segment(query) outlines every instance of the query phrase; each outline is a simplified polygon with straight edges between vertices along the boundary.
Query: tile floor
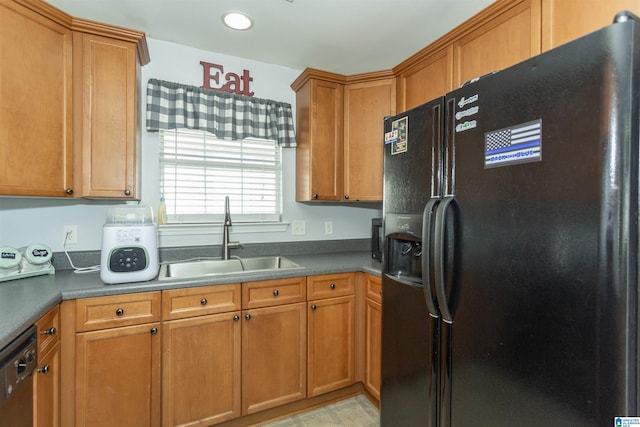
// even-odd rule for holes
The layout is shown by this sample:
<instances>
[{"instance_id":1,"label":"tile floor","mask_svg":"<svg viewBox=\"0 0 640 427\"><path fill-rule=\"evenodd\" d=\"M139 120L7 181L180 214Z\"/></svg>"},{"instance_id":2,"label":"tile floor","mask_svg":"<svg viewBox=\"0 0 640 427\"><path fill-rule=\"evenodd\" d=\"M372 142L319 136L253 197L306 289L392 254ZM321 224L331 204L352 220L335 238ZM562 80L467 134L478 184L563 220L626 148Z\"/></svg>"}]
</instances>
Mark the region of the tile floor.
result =
<instances>
[{"instance_id":1,"label":"tile floor","mask_svg":"<svg viewBox=\"0 0 640 427\"><path fill-rule=\"evenodd\" d=\"M380 425L378 409L363 395L360 395L312 410L265 424L261 427L376 427Z\"/></svg>"}]
</instances>

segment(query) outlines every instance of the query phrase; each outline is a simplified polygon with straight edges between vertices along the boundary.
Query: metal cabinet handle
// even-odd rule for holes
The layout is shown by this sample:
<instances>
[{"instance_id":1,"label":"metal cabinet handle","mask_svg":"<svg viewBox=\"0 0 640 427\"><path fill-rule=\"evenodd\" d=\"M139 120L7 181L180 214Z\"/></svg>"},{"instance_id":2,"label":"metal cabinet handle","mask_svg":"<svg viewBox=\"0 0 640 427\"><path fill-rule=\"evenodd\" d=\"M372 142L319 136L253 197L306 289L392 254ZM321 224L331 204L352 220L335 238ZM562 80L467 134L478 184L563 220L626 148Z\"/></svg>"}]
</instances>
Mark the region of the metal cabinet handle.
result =
<instances>
[{"instance_id":1,"label":"metal cabinet handle","mask_svg":"<svg viewBox=\"0 0 640 427\"><path fill-rule=\"evenodd\" d=\"M273 293L274 296L278 296L279 295L279 291L278 290L274 290Z\"/></svg>"},{"instance_id":2,"label":"metal cabinet handle","mask_svg":"<svg viewBox=\"0 0 640 427\"><path fill-rule=\"evenodd\" d=\"M202 298L200 302L203 306L207 304L207 302L208 302L206 298Z\"/></svg>"},{"instance_id":3,"label":"metal cabinet handle","mask_svg":"<svg viewBox=\"0 0 640 427\"><path fill-rule=\"evenodd\" d=\"M317 308L318 307L314 304L313 305L312 303L311 308L314 312Z\"/></svg>"},{"instance_id":4,"label":"metal cabinet handle","mask_svg":"<svg viewBox=\"0 0 640 427\"><path fill-rule=\"evenodd\" d=\"M56 328L54 327L50 327L52 328L46 329L41 331L42 334L49 335L55 335L56 331Z\"/></svg>"},{"instance_id":5,"label":"metal cabinet handle","mask_svg":"<svg viewBox=\"0 0 640 427\"><path fill-rule=\"evenodd\" d=\"M316 193L317 194L313 194L312 198L314 199L318 199L318 194Z\"/></svg>"},{"instance_id":6,"label":"metal cabinet handle","mask_svg":"<svg viewBox=\"0 0 640 427\"><path fill-rule=\"evenodd\" d=\"M46 364L44 367L36 369L38 370L36 371L40 373L47 374L49 372L50 368L49 364Z\"/></svg>"},{"instance_id":7,"label":"metal cabinet handle","mask_svg":"<svg viewBox=\"0 0 640 427\"><path fill-rule=\"evenodd\" d=\"M331 289L335 289L336 287L337 286L333 283L331 283L330 286Z\"/></svg>"},{"instance_id":8,"label":"metal cabinet handle","mask_svg":"<svg viewBox=\"0 0 640 427\"><path fill-rule=\"evenodd\" d=\"M151 335L156 335L158 331L159 330L155 327L152 327L150 331Z\"/></svg>"},{"instance_id":9,"label":"metal cabinet handle","mask_svg":"<svg viewBox=\"0 0 640 427\"><path fill-rule=\"evenodd\" d=\"M124 314L124 310L122 308L118 308L115 313L118 316L122 316Z\"/></svg>"},{"instance_id":10,"label":"metal cabinet handle","mask_svg":"<svg viewBox=\"0 0 640 427\"><path fill-rule=\"evenodd\" d=\"M239 321L240 317L238 315L234 315L233 320L235 321Z\"/></svg>"},{"instance_id":11,"label":"metal cabinet handle","mask_svg":"<svg viewBox=\"0 0 640 427\"><path fill-rule=\"evenodd\" d=\"M65 191L66 194L69 195L73 195L74 191L72 188L67 188Z\"/></svg>"},{"instance_id":12,"label":"metal cabinet handle","mask_svg":"<svg viewBox=\"0 0 640 427\"><path fill-rule=\"evenodd\" d=\"M349 198L349 194L347 194L343 197L348 200Z\"/></svg>"},{"instance_id":13,"label":"metal cabinet handle","mask_svg":"<svg viewBox=\"0 0 640 427\"><path fill-rule=\"evenodd\" d=\"M131 194L131 190L127 189L124 190L124 195L126 196L130 196Z\"/></svg>"},{"instance_id":14,"label":"metal cabinet handle","mask_svg":"<svg viewBox=\"0 0 640 427\"><path fill-rule=\"evenodd\" d=\"M246 314L245 317L246 320L250 320L251 319L251 315L250 314Z\"/></svg>"}]
</instances>

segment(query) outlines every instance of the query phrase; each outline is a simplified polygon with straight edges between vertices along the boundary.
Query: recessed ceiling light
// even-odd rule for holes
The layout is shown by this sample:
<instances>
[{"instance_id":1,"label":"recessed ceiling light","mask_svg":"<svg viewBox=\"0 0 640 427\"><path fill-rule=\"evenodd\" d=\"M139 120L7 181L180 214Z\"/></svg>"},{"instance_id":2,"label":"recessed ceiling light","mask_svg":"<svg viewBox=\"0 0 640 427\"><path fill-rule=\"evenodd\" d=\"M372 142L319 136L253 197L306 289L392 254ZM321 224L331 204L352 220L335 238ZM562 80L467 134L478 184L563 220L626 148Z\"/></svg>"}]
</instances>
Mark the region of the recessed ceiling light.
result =
<instances>
[{"instance_id":1,"label":"recessed ceiling light","mask_svg":"<svg viewBox=\"0 0 640 427\"><path fill-rule=\"evenodd\" d=\"M238 30L245 30L250 29L253 23L251 19L245 14L241 12L227 12L222 16L222 20L224 24L233 29Z\"/></svg>"}]
</instances>

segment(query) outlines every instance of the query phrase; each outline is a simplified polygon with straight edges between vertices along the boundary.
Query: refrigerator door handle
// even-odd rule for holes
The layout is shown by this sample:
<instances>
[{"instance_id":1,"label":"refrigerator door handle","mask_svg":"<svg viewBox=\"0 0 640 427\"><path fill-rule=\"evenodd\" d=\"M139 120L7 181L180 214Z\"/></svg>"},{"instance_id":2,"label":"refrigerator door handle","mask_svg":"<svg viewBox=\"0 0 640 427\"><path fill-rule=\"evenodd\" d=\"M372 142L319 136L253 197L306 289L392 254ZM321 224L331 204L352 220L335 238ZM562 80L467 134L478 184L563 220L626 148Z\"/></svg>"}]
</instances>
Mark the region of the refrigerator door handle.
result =
<instances>
[{"instance_id":1,"label":"refrigerator door handle","mask_svg":"<svg viewBox=\"0 0 640 427\"><path fill-rule=\"evenodd\" d=\"M423 212L422 231L422 248L421 265L423 290L428 310L430 316L437 319L440 315L436 306L435 297L432 292L432 285L431 281L432 273L432 241L431 237L432 233L432 226L434 219L436 210L440 200L436 198L431 198L426 204Z\"/></svg>"},{"instance_id":2,"label":"refrigerator door handle","mask_svg":"<svg viewBox=\"0 0 640 427\"><path fill-rule=\"evenodd\" d=\"M454 201L454 197L445 197L438 207L435 218L434 249L434 268L436 295L441 316L443 321L450 324L453 323L453 317L449 307L446 294L444 273L445 269L445 261L444 257L445 245L446 216L450 205Z\"/></svg>"}]
</instances>

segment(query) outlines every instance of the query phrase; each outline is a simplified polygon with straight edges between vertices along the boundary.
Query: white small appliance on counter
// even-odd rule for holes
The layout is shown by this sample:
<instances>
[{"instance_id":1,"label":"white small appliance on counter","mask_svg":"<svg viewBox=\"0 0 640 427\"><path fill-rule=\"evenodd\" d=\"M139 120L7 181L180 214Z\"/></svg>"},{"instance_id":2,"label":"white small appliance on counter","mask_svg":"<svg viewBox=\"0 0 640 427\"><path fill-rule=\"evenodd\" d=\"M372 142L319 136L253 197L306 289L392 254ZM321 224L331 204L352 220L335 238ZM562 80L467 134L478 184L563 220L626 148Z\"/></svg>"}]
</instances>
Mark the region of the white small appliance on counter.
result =
<instances>
[{"instance_id":1,"label":"white small appliance on counter","mask_svg":"<svg viewBox=\"0 0 640 427\"><path fill-rule=\"evenodd\" d=\"M101 280L107 284L113 284L151 280L157 276L159 269L157 237L157 227L153 220L153 211L151 207L139 205L118 205L109 208L106 222L103 227L100 275Z\"/></svg>"}]
</instances>

